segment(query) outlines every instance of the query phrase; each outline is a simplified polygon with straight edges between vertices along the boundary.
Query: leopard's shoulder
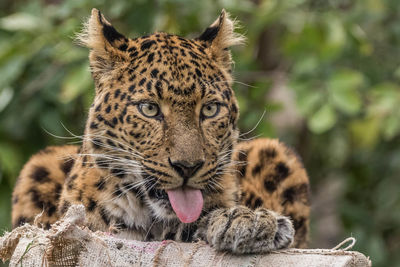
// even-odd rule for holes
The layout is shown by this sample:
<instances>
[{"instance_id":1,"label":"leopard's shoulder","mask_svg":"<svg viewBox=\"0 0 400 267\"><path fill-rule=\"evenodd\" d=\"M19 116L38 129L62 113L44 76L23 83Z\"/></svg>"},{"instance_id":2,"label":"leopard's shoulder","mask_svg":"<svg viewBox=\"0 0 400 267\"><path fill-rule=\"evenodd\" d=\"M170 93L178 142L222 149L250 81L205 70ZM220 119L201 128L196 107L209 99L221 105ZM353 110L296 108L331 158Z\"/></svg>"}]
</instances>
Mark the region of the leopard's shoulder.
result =
<instances>
[{"instance_id":1,"label":"leopard's shoulder","mask_svg":"<svg viewBox=\"0 0 400 267\"><path fill-rule=\"evenodd\" d=\"M33 223L36 215L42 213L42 219L38 221L45 228L49 228L51 223L54 223L58 219L57 208L59 199L65 180L72 168L79 150L79 146L65 145L67 146L50 146L33 155L24 166L16 182L12 196L12 223L13 228L25 223Z\"/></svg>"}]
</instances>

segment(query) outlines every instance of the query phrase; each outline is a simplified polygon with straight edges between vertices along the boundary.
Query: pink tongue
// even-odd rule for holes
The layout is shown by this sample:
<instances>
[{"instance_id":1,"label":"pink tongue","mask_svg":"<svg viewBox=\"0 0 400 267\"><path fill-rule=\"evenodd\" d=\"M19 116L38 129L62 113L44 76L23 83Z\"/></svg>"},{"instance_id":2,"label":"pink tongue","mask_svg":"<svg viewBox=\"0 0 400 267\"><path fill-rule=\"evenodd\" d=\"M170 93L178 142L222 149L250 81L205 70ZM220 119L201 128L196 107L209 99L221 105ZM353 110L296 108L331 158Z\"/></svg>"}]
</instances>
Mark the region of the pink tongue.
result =
<instances>
[{"instance_id":1,"label":"pink tongue","mask_svg":"<svg viewBox=\"0 0 400 267\"><path fill-rule=\"evenodd\" d=\"M184 223L190 223L196 221L199 217L201 213L203 206L203 199L201 191L197 189L183 188L178 188L180 189L167 190L168 197L173 209L180 220Z\"/></svg>"}]
</instances>

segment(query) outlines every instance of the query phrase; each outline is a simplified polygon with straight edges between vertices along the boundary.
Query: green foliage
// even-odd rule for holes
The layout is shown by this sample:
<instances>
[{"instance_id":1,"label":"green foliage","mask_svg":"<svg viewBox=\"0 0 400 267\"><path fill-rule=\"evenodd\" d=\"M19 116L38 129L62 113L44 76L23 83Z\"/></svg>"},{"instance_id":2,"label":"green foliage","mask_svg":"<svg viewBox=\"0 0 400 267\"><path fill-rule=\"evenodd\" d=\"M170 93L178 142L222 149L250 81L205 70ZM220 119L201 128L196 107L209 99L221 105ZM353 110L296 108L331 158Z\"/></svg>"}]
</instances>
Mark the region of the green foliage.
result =
<instances>
[{"instance_id":1,"label":"green foliage","mask_svg":"<svg viewBox=\"0 0 400 267\"><path fill-rule=\"evenodd\" d=\"M234 49L236 81L234 85L241 108L241 130L246 133L255 126L266 109L267 115L250 135L279 136L298 149L310 174L314 188L330 177L340 177L344 184L344 193L339 203L339 212L344 234L332 243L351 234L359 240L357 249L371 256L375 266L394 266L400 264L400 211L400 179L400 107L400 32L399 21L400 7L397 0L335 0L331 1L309 0L212 1L180 0L126 0L118 1L94 0L49 1L5 1L0 4L0 228L10 229L10 192L21 167L31 154L49 144L65 144L66 140L49 135L69 136L65 128L76 134L82 133L88 108L94 93L87 62L87 50L74 44L73 37L92 7L99 8L120 32L133 37L159 30L185 35L200 32L216 18L223 7L243 22L241 30L248 38L246 47ZM293 128L286 126L283 131L272 124L270 117L285 111L283 103L268 98L274 86L276 73L283 73L296 99L296 112L300 117L300 124Z\"/></svg>"}]
</instances>

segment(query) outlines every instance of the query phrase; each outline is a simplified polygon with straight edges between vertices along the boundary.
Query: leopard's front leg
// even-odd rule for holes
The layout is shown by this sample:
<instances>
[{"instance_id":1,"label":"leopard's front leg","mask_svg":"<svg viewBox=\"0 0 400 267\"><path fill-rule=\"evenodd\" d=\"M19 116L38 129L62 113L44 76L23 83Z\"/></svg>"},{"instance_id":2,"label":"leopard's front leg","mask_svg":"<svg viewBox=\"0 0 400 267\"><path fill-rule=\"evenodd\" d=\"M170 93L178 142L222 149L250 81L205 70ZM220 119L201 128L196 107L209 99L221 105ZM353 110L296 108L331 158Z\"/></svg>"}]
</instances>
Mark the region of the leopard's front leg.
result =
<instances>
[{"instance_id":1,"label":"leopard's front leg","mask_svg":"<svg viewBox=\"0 0 400 267\"><path fill-rule=\"evenodd\" d=\"M262 208L252 210L244 206L236 206L231 208L223 208L215 210L202 218L199 223L196 237L206 241L217 250L226 251L239 254L248 253L263 253L283 248L289 247L293 240L295 231L290 220L286 217L279 215L272 211Z\"/></svg>"}]
</instances>

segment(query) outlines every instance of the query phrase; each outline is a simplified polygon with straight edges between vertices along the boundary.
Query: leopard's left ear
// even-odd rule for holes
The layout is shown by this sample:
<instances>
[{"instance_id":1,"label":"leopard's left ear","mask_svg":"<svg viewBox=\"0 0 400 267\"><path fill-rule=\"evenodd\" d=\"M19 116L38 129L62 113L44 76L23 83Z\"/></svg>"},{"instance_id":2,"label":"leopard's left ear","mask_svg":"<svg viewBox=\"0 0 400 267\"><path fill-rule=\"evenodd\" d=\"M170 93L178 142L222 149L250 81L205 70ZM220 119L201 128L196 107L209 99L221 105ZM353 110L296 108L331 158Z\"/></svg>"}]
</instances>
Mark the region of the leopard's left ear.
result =
<instances>
[{"instance_id":1,"label":"leopard's left ear","mask_svg":"<svg viewBox=\"0 0 400 267\"><path fill-rule=\"evenodd\" d=\"M79 44L90 48L90 53L89 58L92 74L95 82L109 78L111 73L121 65L119 64L124 64L128 59L126 51L128 46L128 39L117 31L106 19L101 13L100 11L94 8L92 11L91 16L84 25L82 32L78 34L77 41Z\"/></svg>"},{"instance_id":2,"label":"leopard's left ear","mask_svg":"<svg viewBox=\"0 0 400 267\"><path fill-rule=\"evenodd\" d=\"M230 71L232 62L231 54L228 47L244 43L245 39L242 35L234 32L235 28L235 21L231 20L228 13L223 9L218 19L207 28L196 40L204 41L208 47L212 58L222 65L227 71Z\"/></svg>"}]
</instances>

